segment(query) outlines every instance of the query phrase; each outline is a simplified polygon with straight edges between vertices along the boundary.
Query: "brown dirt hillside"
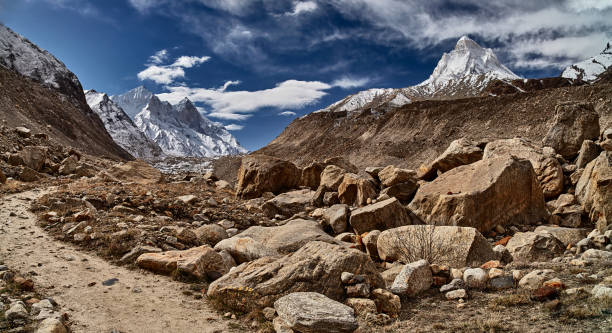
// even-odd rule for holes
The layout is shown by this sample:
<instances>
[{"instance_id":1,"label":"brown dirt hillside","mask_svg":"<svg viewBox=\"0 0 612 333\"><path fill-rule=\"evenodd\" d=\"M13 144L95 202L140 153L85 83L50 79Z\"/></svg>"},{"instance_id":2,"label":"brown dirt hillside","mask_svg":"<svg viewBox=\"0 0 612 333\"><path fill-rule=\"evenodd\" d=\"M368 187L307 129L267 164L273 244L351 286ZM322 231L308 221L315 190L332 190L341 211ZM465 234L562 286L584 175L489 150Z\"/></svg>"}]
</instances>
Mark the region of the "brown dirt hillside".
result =
<instances>
[{"instance_id":1,"label":"brown dirt hillside","mask_svg":"<svg viewBox=\"0 0 612 333\"><path fill-rule=\"evenodd\" d=\"M86 103L81 89L80 95L70 94L63 94L5 68L0 65L0 121L11 127L24 126L31 129L33 133L45 133L52 139L60 144L73 147L95 156L103 156L114 159L132 159L133 157L115 143L106 131L102 122Z\"/></svg>"},{"instance_id":2,"label":"brown dirt hillside","mask_svg":"<svg viewBox=\"0 0 612 333\"><path fill-rule=\"evenodd\" d=\"M446 149L451 141L463 137L479 140L487 139L521 137L540 141L547 132L557 104L570 101L583 101L592 102L601 116L600 121L603 128L612 126L612 80L605 79L591 85L573 86L536 89L522 93L513 93L500 95L441 101L418 101L390 111L368 110L351 114L345 112L327 113L313 113L294 121L272 142L257 152L293 161L302 166L311 162L335 156L344 156L360 168L392 164L415 169L421 164L432 160Z\"/></svg>"}]
</instances>

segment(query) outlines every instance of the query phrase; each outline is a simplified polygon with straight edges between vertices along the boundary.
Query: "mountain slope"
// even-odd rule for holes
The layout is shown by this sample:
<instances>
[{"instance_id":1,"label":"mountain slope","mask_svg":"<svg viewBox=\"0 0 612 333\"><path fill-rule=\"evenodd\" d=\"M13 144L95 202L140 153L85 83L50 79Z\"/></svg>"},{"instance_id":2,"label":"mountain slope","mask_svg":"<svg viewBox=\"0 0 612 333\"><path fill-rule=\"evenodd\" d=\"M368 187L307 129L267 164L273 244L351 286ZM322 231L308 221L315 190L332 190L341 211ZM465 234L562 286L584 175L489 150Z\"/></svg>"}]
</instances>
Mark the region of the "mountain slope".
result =
<instances>
[{"instance_id":1,"label":"mountain slope","mask_svg":"<svg viewBox=\"0 0 612 333\"><path fill-rule=\"evenodd\" d=\"M162 154L162 149L154 142L145 136L138 128L126 113L104 93L100 93L94 90L87 90L85 94L88 103L92 110L98 114L108 132L116 143L126 150L135 157L148 159L149 158L160 157Z\"/></svg>"},{"instance_id":2,"label":"mountain slope","mask_svg":"<svg viewBox=\"0 0 612 333\"><path fill-rule=\"evenodd\" d=\"M146 106L135 117L135 123L146 136L156 142L168 156L178 156L213 157L215 156L240 154L247 152L228 131L200 115L195 107L187 98L175 106L159 100L156 96L152 95Z\"/></svg>"},{"instance_id":3,"label":"mountain slope","mask_svg":"<svg viewBox=\"0 0 612 333\"><path fill-rule=\"evenodd\" d=\"M117 104L118 104L131 119L134 120L137 114L143 110L147 105L154 94L148 90L144 86L140 86L123 94L109 97Z\"/></svg>"},{"instance_id":4,"label":"mountain slope","mask_svg":"<svg viewBox=\"0 0 612 333\"><path fill-rule=\"evenodd\" d=\"M589 82L595 81L599 75L603 73L612 66L612 43L608 42L605 49L600 54L578 63L569 66L562 72L561 76L565 78L576 79L580 79Z\"/></svg>"},{"instance_id":5,"label":"mountain slope","mask_svg":"<svg viewBox=\"0 0 612 333\"><path fill-rule=\"evenodd\" d=\"M46 133L50 138L61 144L74 147L89 154L119 159L133 159L131 155L115 143L107 132L101 120L88 106L80 83L76 76L66 68L64 64L48 53L6 27L0 24L0 118L10 126L26 126L34 131Z\"/></svg>"},{"instance_id":6,"label":"mountain slope","mask_svg":"<svg viewBox=\"0 0 612 333\"><path fill-rule=\"evenodd\" d=\"M481 47L475 42L466 36L458 40L454 49L448 53L444 53L430 77L418 85L410 87L397 89L371 89L354 94L319 111L356 111L366 108L376 108L386 105L397 107L417 100L434 99L444 99L477 96L481 94L490 83L496 80L502 80L506 81L515 80L520 78L501 63L491 49Z\"/></svg>"}]
</instances>

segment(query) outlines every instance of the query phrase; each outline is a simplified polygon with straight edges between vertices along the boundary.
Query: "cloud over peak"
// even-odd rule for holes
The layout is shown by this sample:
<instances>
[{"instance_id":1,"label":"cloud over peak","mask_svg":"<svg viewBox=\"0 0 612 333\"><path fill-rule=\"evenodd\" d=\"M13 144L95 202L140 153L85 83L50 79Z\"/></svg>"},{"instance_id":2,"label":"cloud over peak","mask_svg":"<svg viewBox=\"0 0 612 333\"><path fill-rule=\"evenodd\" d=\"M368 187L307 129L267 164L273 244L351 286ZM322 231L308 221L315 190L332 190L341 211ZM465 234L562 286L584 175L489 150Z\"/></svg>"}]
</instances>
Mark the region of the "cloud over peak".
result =
<instances>
[{"instance_id":1,"label":"cloud over peak","mask_svg":"<svg viewBox=\"0 0 612 333\"><path fill-rule=\"evenodd\" d=\"M204 62L208 61L211 58L207 56L198 57L194 56L179 56L172 64L166 65L162 65L169 57L168 51L164 49L155 53L148 59L149 63L146 68L137 74L138 79L142 81L146 80L150 80L158 84L171 84L177 80L185 77L185 68L191 68Z\"/></svg>"}]
</instances>

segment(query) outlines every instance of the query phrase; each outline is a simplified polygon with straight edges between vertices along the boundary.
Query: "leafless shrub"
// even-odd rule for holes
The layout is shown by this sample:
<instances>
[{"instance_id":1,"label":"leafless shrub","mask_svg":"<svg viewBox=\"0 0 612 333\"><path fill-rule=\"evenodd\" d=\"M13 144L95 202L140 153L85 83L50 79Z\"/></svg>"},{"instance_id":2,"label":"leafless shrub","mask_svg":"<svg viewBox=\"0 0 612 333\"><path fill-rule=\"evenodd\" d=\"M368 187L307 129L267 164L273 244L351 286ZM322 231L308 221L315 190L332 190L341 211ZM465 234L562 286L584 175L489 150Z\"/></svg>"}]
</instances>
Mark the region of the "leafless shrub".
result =
<instances>
[{"instance_id":1,"label":"leafless shrub","mask_svg":"<svg viewBox=\"0 0 612 333\"><path fill-rule=\"evenodd\" d=\"M396 233L395 240L400 250L398 259L407 263L413 262L424 259L431 263L437 263L442 261L447 262L452 260L453 255L452 244L446 243L437 236L435 231L436 227L433 225L419 225L410 227L409 232L400 232Z\"/></svg>"}]
</instances>

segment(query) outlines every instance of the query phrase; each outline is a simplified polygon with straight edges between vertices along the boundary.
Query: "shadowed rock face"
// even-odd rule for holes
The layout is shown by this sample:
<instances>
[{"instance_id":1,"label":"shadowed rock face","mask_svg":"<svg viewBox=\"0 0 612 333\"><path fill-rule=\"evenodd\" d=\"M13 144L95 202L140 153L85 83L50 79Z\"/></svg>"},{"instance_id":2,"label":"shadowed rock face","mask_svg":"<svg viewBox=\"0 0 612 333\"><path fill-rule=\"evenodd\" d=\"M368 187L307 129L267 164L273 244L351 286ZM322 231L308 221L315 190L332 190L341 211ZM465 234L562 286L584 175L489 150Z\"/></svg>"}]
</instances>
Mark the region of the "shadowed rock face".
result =
<instances>
[{"instance_id":1,"label":"shadowed rock face","mask_svg":"<svg viewBox=\"0 0 612 333\"><path fill-rule=\"evenodd\" d=\"M299 184L301 176L301 171L293 163L281 160L273 157L262 155L250 155L243 157L241 166L238 173L238 182L236 188L236 196L245 199L250 199L258 197L267 192L272 192L277 194L285 190L291 189L295 187Z\"/></svg>"}]
</instances>

